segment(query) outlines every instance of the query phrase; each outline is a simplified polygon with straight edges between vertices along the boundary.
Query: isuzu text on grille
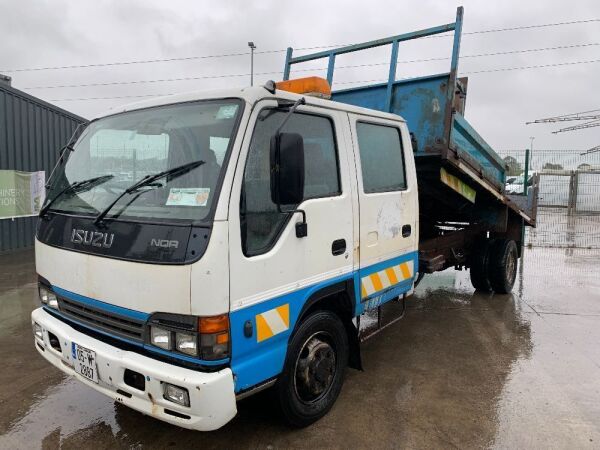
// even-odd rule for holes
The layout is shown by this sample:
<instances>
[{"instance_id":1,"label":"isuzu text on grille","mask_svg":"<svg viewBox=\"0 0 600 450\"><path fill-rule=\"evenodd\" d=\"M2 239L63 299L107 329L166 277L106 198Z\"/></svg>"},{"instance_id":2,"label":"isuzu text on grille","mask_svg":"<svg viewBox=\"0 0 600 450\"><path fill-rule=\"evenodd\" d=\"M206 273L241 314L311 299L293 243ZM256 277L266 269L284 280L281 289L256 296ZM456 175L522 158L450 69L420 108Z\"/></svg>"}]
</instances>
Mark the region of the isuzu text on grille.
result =
<instances>
[{"instance_id":1,"label":"isuzu text on grille","mask_svg":"<svg viewBox=\"0 0 600 450\"><path fill-rule=\"evenodd\" d=\"M109 248L112 246L114 238L114 233L106 233L95 231L91 231L80 229L73 229L71 235L71 242L75 244L89 245L97 247Z\"/></svg>"}]
</instances>

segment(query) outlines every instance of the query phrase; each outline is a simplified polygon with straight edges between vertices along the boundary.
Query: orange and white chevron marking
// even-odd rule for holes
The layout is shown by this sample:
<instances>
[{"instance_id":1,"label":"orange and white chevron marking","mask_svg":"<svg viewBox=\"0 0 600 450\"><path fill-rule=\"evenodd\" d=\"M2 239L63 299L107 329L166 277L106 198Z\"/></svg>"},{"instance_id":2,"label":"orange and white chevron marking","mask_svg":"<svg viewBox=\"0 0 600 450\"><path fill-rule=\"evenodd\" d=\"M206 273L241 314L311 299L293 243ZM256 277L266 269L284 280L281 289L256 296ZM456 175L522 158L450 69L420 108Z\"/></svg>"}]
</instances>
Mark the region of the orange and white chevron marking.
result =
<instances>
[{"instance_id":1,"label":"orange and white chevron marking","mask_svg":"<svg viewBox=\"0 0 600 450\"><path fill-rule=\"evenodd\" d=\"M257 332L257 342L261 342L289 329L289 304L285 304L275 308L264 312L255 316Z\"/></svg>"},{"instance_id":2,"label":"orange and white chevron marking","mask_svg":"<svg viewBox=\"0 0 600 450\"><path fill-rule=\"evenodd\" d=\"M413 260L389 267L361 278L361 298L364 299L391 286L393 286L403 281L413 277L414 271L414 262Z\"/></svg>"}]
</instances>

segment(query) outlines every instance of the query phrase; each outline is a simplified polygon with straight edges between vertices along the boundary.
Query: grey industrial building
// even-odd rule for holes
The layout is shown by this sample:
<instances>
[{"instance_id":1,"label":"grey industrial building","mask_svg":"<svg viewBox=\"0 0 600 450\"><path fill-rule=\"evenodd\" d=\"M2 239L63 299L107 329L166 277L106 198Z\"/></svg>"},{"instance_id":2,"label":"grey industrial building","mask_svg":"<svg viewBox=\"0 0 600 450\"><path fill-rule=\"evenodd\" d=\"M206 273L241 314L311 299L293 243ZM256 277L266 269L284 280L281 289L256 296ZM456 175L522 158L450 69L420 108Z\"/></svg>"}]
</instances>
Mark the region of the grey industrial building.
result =
<instances>
[{"instance_id":1,"label":"grey industrial building","mask_svg":"<svg viewBox=\"0 0 600 450\"><path fill-rule=\"evenodd\" d=\"M0 170L13 170L31 172L45 170L47 179L58 158L61 149L67 142L78 125L87 120L79 116L21 91L11 86L11 78L0 74ZM30 247L34 244L37 217L23 217L12 219L0 219L0 253Z\"/></svg>"}]
</instances>

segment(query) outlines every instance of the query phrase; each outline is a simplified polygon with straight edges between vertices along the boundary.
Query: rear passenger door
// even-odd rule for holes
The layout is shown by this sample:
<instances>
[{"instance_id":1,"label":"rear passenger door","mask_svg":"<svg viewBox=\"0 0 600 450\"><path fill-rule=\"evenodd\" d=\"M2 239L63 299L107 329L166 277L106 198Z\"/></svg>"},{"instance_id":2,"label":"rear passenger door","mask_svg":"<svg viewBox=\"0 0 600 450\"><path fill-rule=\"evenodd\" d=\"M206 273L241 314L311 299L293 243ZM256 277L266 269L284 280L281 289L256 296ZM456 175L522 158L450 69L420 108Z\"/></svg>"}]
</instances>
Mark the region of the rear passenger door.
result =
<instances>
[{"instance_id":1,"label":"rear passenger door","mask_svg":"<svg viewBox=\"0 0 600 450\"><path fill-rule=\"evenodd\" d=\"M358 186L359 216L359 268L360 294L364 310L369 309L409 291L412 287L418 264L417 246L418 242L418 208L417 187L413 157L407 127L401 122L350 114L350 124L353 137Z\"/></svg>"}]
</instances>

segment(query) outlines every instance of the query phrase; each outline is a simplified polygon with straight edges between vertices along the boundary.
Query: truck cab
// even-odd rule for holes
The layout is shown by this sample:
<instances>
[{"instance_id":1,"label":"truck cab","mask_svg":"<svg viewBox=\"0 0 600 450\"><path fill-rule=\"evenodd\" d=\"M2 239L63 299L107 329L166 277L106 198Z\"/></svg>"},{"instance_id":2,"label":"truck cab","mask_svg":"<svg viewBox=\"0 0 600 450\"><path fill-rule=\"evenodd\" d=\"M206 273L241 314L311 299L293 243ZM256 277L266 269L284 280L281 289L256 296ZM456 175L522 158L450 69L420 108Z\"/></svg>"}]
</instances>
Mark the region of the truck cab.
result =
<instances>
[{"instance_id":1,"label":"truck cab","mask_svg":"<svg viewBox=\"0 0 600 450\"><path fill-rule=\"evenodd\" d=\"M283 411L292 424L305 425L325 414L338 396L346 365L359 366L357 315L411 291L418 267L418 202L415 166L408 127L399 116L276 89L256 88L166 97L126 107L91 122L75 141L65 163L56 169L37 231L36 260L42 306L32 314L36 348L51 363L97 390L141 412L187 428L210 431L227 423L236 414L236 399L276 383Z\"/></svg>"}]
</instances>

